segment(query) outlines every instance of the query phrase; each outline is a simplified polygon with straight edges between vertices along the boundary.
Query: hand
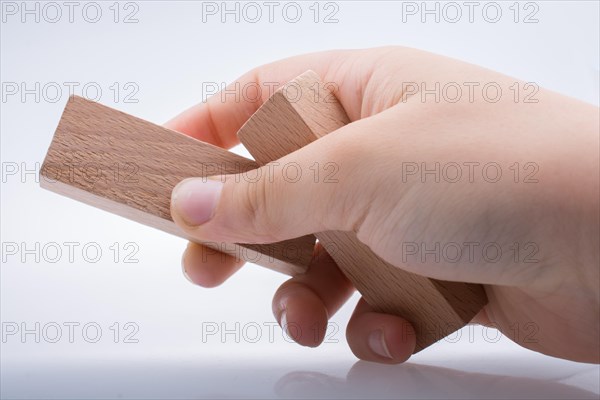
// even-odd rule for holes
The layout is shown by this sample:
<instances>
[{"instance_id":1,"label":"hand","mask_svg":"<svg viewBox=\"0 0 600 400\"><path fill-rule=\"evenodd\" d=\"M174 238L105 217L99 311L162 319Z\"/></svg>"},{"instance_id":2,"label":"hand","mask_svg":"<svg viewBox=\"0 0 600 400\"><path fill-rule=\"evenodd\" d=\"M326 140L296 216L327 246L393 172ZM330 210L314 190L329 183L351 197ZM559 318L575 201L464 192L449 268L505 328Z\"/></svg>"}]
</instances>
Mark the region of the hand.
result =
<instances>
[{"instance_id":1,"label":"hand","mask_svg":"<svg viewBox=\"0 0 600 400\"><path fill-rule=\"evenodd\" d=\"M489 303L473 322L491 324L521 345L549 355L584 362L599 362L599 205L598 108L473 65L411 49L393 47L366 50L334 51L290 58L255 69L238 79L239 87L262 87L265 82L285 83L311 68L326 82L336 83L336 95L353 122L280 160L280 165L295 161L307 173L311 165L332 162L338 166L337 185L314 180L308 173L298 182L287 181L281 174L254 182L229 176L222 182L189 178L175 188L171 212L176 223L193 237L203 240L246 243L273 242L328 230L352 231L379 256L402 269L432 278L484 284ZM327 321L354 291L351 284L320 247L307 274L289 279L275 293L272 310L282 326L292 322L307 334L292 336L301 345L316 346L322 341ZM269 95L264 89L256 102L254 93L246 93L247 101L217 95L168 122L168 127L227 149L238 143L235 133ZM414 351L414 336L403 334L407 323L402 317L376 313L361 299L348 325L347 340L357 357L367 360L388 363L404 362ZM218 255L203 263L201 246L190 242L183 259L184 268L192 282L208 287L217 286L242 266L240 261ZM315 326L321 327L319 337L313 336Z\"/></svg>"}]
</instances>

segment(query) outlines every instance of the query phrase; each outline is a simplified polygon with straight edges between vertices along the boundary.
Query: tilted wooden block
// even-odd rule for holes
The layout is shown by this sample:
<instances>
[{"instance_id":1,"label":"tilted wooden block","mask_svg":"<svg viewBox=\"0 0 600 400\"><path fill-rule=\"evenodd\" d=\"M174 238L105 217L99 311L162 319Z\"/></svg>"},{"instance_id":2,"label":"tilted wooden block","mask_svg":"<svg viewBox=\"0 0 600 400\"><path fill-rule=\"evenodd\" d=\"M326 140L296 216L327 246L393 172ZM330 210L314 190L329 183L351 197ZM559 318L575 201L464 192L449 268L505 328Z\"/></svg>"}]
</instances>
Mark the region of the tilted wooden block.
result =
<instances>
[{"instance_id":1,"label":"tilted wooden block","mask_svg":"<svg viewBox=\"0 0 600 400\"><path fill-rule=\"evenodd\" d=\"M384 261L376 255L351 232L329 231L314 234L326 249L333 249L330 254L342 270L361 293L369 304L381 312L400 315L410 321L416 330L418 351L432 344L467 324L482 308L487 302L485 291L481 285L442 281L427 278L404 271ZM285 86L273 94L238 132L239 138L259 164L263 165L278 159L347 124L349 120L343 108L314 72L309 71L289 83L289 91ZM288 98L289 93L293 94L294 98ZM300 88L303 95L297 95Z\"/></svg>"},{"instance_id":2,"label":"tilted wooden block","mask_svg":"<svg viewBox=\"0 0 600 400\"><path fill-rule=\"evenodd\" d=\"M156 228L184 237L186 236L171 220L169 206L171 190L183 178L245 172L288 154L349 122L344 110L314 73L308 72L291 83L305 89L313 95L288 100L285 89L278 91L255 113L239 132L240 138L259 164L216 147L78 97L73 97L66 107L41 170L41 185L48 189ZM382 312L400 315L412 322L417 332L417 350L422 349L468 323L487 301L483 288L479 285L433 280L406 272L380 259L351 232L318 232L317 237L331 252L334 259L371 305ZM203 243L209 246L255 263L292 275L304 272L312 256L314 236L309 236L269 245L230 245ZM314 98L315 84L319 85L318 98Z\"/></svg>"},{"instance_id":3,"label":"tilted wooden block","mask_svg":"<svg viewBox=\"0 0 600 400\"><path fill-rule=\"evenodd\" d=\"M79 97L72 97L67 104L41 169L40 186L58 193L136 221L182 237L187 237L170 218L170 198L173 187L184 178L239 173L257 168L255 162L222 149ZM304 272L311 260L314 248L314 236L308 235L300 238L272 244L242 244L202 243L207 246L257 264L291 275Z\"/></svg>"}]
</instances>

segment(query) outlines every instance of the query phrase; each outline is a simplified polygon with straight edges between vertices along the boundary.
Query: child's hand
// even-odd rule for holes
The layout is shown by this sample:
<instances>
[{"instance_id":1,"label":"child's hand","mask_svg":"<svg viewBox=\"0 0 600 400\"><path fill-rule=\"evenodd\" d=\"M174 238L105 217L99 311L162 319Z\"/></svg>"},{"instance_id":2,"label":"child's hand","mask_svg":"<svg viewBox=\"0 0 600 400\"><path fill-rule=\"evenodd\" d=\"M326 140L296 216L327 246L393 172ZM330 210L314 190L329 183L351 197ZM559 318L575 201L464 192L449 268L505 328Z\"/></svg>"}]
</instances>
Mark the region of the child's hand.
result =
<instances>
[{"instance_id":1,"label":"child's hand","mask_svg":"<svg viewBox=\"0 0 600 400\"><path fill-rule=\"evenodd\" d=\"M300 164L304 177L295 183L279 174L261 174L264 178L255 183L229 176L225 183L188 179L174 189L173 218L189 234L202 240L246 243L279 241L326 230L351 230L379 256L403 269L437 279L485 284L489 303L473 322L492 324L521 345L543 353L576 361L599 362L599 159L598 155L599 109L476 66L411 49L383 48L370 50L326 52L295 57L258 68L239 78L238 89L249 88L242 97L217 95L168 122L168 127L226 148L238 144L236 132L269 95L267 88L275 82L282 85L310 68L337 86L336 95L353 122L279 161ZM279 288L273 299L273 310L280 323L294 323L306 334L293 336L298 343L314 347L322 341L327 321L349 297L354 289L325 252L320 248L308 274L290 279ZM406 360L414 351L414 337L401 334L407 321L400 317L373 312L364 301L360 301L349 323L346 338L358 358L392 364ZM220 284L242 265L231 257L214 256L203 264L201 246L191 243L184 256L184 268L192 281L207 288ZM335 184L315 180L310 167L334 162L338 167ZM262 96L258 102L251 88L262 87Z\"/></svg>"}]
</instances>

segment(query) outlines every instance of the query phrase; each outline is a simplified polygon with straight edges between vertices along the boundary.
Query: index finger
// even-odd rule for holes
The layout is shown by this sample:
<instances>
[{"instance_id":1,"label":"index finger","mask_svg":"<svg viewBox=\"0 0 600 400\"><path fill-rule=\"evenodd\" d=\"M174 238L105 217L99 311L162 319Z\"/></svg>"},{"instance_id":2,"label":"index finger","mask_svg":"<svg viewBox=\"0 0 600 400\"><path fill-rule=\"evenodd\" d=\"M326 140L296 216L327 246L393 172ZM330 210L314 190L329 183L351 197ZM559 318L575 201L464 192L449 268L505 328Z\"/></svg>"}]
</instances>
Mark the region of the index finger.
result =
<instances>
[{"instance_id":1,"label":"index finger","mask_svg":"<svg viewBox=\"0 0 600 400\"><path fill-rule=\"evenodd\" d=\"M270 63L254 69L247 73L218 93L201 103L193 106L166 123L166 127L223 148L230 148L239 143L236 133L249 118L268 98L277 88L309 69L313 70L326 82L342 82L350 69L346 68L349 58L357 51L339 50L297 56ZM349 109L345 106L352 106L353 110L357 108L354 104L346 104L340 99L346 110L350 115ZM357 111L361 111L359 102Z\"/></svg>"}]
</instances>

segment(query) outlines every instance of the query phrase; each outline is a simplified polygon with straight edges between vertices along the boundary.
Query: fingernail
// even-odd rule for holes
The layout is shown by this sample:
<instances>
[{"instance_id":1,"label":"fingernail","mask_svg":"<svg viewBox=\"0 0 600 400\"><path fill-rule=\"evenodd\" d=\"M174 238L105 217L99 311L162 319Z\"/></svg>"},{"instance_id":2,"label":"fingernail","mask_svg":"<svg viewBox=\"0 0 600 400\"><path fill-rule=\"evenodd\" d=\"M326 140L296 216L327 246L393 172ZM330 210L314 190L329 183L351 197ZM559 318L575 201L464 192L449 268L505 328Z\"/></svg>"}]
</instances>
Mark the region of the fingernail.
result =
<instances>
[{"instance_id":1,"label":"fingernail","mask_svg":"<svg viewBox=\"0 0 600 400\"><path fill-rule=\"evenodd\" d=\"M390 353L384 338L384 333L382 329L378 329L370 333L368 340L368 344L372 351L377 354L388 359L393 359Z\"/></svg>"},{"instance_id":2,"label":"fingernail","mask_svg":"<svg viewBox=\"0 0 600 400\"><path fill-rule=\"evenodd\" d=\"M190 283L194 283L191 279L187 273L185 266L185 259L187 250L185 251L182 257L181 264L182 272L184 276Z\"/></svg>"},{"instance_id":3,"label":"fingernail","mask_svg":"<svg viewBox=\"0 0 600 400\"><path fill-rule=\"evenodd\" d=\"M185 223L191 226L198 226L210 220L214 214L215 209L218 203L223 184L221 181L202 178L193 178L187 179L181 182L173 189L172 198L172 210L176 213L183 219Z\"/></svg>"},{"instance_id":4,"label":"fingernail","mask_svg":"<svg viewBox=\"0 0 600 400\"><path fill-rule=\"evenodd\" d=\"M284 309L281 314L280 319L280 325L282 329L287 337L288 338L295 341L294 337L292 337L287 320L287 314L285 309Z\"/></svg>"}]
</instances>

